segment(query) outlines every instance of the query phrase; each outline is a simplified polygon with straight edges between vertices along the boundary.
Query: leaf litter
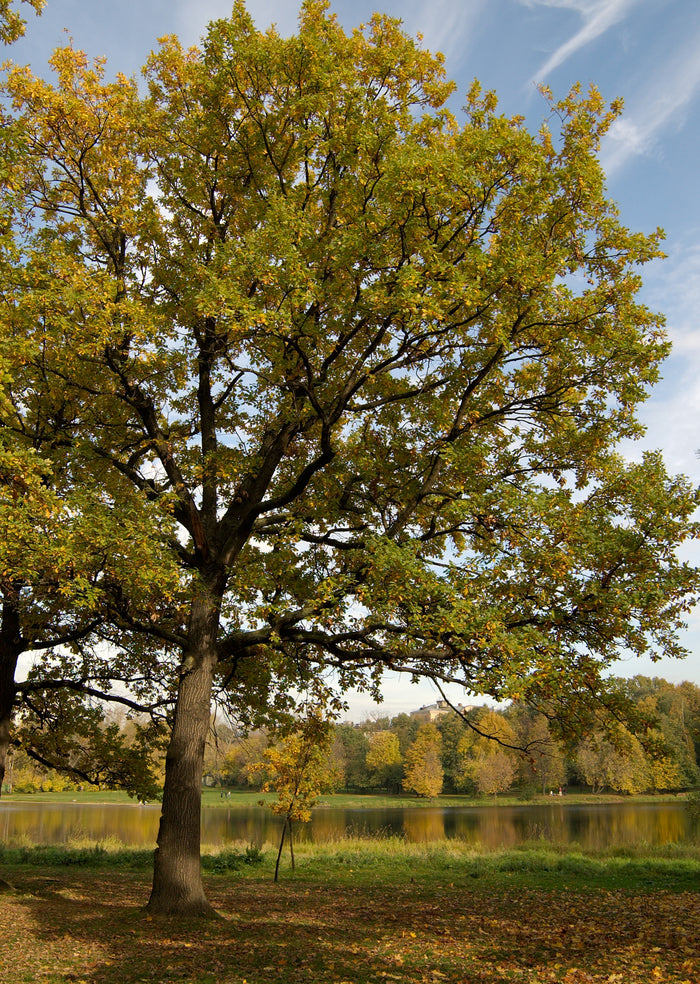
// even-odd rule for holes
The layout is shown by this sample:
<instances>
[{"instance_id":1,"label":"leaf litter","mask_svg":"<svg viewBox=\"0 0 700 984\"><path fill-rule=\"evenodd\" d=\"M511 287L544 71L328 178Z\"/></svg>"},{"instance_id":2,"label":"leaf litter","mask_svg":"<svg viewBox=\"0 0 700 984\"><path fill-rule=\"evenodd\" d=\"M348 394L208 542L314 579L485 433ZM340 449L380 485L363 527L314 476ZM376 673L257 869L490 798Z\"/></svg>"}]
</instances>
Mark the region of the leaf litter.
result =
<instances>
[{"instance_id":1,"label":"leaf litter","mask_svg":"<svg viewBox=\"0 0 700 984\"><path fill-rule=\"evenodd\" d=\"M700 980L700 891L573 890L443 884L358 884L298 879L275 886L261 876L250 878L213 877L208 880L209 897L225 919L220 921L168 920L143 914L149 887L146 873L67 871L61 877L23 870L13 878L17 891L0 896L4 942L0 956L0 979L6 984L164 984L175 981L196 984L504 984L698 984Z\"/></svg>"}]
</instances>

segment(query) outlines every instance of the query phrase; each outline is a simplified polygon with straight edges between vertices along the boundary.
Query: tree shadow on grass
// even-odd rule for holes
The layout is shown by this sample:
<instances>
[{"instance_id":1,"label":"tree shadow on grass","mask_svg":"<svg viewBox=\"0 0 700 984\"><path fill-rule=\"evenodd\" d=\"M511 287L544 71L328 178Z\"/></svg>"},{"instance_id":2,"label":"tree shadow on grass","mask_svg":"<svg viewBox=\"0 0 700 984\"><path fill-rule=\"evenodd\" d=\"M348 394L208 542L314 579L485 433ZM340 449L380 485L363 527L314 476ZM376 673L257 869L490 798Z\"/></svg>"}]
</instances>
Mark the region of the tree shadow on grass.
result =
<instances>
[{"instance_id":1,"label":"tree shadow on grass","mask_svg":"<svg viewBox=\"0 0 700 984\"><path fill-rule=\"evenodd\" d=\"M700 921L696 895L637 897L624 893L569 894L560 892L476 890L465 885L421 886L408 884L372 887L293 881L275 887L266 880L222 877L208 879L208 896L226 920L215 921L151 918L142 911L149 891L147 875L70 871L53 878L47 873L14 878L18 891L12 899L0 898L0 906L22 914L25 945L14 963L15 975L4 973L4 984L45 979L54 984L121 984L183 982L194 984L341 984L452 982L463 984L504 984L508 981L607 981L612 973L623 973L619 981L654 980L654 967L668 982L693 979L688 969L700 962Z\"/></svg>"}]
</instances>

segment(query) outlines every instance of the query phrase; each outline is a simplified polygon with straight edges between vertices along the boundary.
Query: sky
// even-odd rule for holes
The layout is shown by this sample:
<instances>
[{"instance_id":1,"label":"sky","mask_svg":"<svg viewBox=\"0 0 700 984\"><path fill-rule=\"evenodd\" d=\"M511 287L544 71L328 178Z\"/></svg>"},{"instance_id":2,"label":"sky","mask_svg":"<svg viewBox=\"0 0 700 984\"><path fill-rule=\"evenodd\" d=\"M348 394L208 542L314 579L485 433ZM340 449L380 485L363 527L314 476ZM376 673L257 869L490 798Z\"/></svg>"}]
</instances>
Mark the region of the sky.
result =
<instances>
[{"instance_id":1,"label":"sky","mask_svg":"<svg viewBox=\"0 0 700 984\"><path fill-rule=\"evenodd\" d=\"M700 200L697 162L700 157L700 2L694 0L370 0L336 0L330 7L348 31L377 11L402 19L406 32L422 35L425 48L445 54L447 75L458 84L452 107L457 112L474 77L497 94L504 113L524 116L528 125L536 130L548 111L537 86L544 82L558 98L566 95L574 83L595 84L608 102L622 97L625 110L600 149L610 197L617 202L623 224L642 233L664 228L667 258L644 268L643 301L665 314L673 351L663 368L661 380L638 414L648 430L643 440L623 452L637 459L645 448L662 449L669 471L700 481L700 298ZM53 0L49 0L40 19L29 13L27 35L11 49L12 60L43 74L51 51L72 37L73 45L91 56L107 56L107 71L136 75L161 36L176 33L184 44L196 44L210 20L230 15L232 0ZM700 610L691 614L683 641L692 653L684 662L626 659L615 670L626 677L637 673L700 683ZM439 696L428 682L417 686L396 677L386 680L383 704L376 709L366 696L350 694L349 718L356 720L369 713L394 715L435 701ZM274 23L282 34L295 32L298 6L287 0L248 0L247 7L261 30ZM686 556L700 564L700 546L690 545ZM466 702L464 694L451 689L450 699Z\"/></svg>"}]
</instances>

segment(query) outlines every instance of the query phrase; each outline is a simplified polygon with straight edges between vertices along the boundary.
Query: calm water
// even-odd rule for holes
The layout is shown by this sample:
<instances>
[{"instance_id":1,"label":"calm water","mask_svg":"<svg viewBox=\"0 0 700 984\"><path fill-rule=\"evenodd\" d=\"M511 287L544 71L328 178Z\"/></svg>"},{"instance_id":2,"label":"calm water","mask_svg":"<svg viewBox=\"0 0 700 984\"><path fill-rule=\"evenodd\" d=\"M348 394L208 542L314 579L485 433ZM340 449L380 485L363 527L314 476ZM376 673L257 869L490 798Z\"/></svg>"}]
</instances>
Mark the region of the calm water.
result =
<instances>
[{"instance_id":1,"label":"calm water","mask_svg":"<svg viewBox=\"0 0 700 984\"><path fill-rule=\"evenodd\" d=\"M555 802L535 806L442 808L436 807L361 809L318 808L308 826L298 825L298 838L322 842L337 840L347 834L366 835L396 834L416 843L457 837L469 844L495 848L516 846L524 840L540 839L563 844L575 843L586 849L629 846L644 843L656 846L690 840L694 835L689 815L682 804L577 805ZM109 837L131 845L155 846L159 815L159 806L79 804L27 804L0 802L0 841L9 844L27 839L38 844L60 844L78 838L98 842ZM258 807L232 808L224 805L203 810L202 843L218 847L235 841L256 844L278 840L281 822L267 810Z\"/></svg>"}]
</instances>

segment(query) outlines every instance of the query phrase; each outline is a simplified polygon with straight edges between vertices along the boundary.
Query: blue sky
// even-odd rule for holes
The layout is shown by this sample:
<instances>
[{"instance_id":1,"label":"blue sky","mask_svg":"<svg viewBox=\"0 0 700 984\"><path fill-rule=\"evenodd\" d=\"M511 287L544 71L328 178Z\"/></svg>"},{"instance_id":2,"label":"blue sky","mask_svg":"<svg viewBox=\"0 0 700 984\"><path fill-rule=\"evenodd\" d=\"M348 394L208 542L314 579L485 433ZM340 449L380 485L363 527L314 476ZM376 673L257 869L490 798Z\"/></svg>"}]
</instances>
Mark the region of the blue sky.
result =
<instances>
[{"instance_id":1,"label":"blue sky","mask_svg":"<svg viewBox=\"0 0 700 984\"><path fill-rule=\"evenodd\" d=\"M374 2L336 0L331 7L348 30L378 11L402 18L407 32L423 34L425 47L445 53L447 74L457 82L454 110L474 77L497 93L504 113L523 115L535 129L547 111L536 84L544 81L557 97L565 95L576 81L597 86L608 101L622 96L626 110L602 146L601 158L607 174L609 195L618 203L624 224L646 233L660 226L665 229L667 259L645 269L644 300L665 314L674 348L659 384L639 414L648 428L645 439L624 452L637 458L646 447L663 449L669 470L700 480L700 370L700 205L697 162L700 158L700 3L696 0L413 0ZM12 49L12 59L42 72L51 50L72 37L74 46L108 58L108 70L136 74L159 36L176 32L185 43L196 43L211 19L229 15L232 0L121 0L117 5L98 0L49 0L39 20L30 15L27 36ZM619 663L620 674L644 673L700 683L700 610L690 618L685 643L694 653L683 663L630 660ZM298 8L285 0L248 0L248 9L261 29L275 21L281 33L294 32ZM433 701L437 695L428 685L415 686L390 679L386 684L384 711L394 713ZM355 718L370 709L367 699L351 699L351 716ZM699 547L687 554L700 563Z\"/></svg>"}]
</instances>

